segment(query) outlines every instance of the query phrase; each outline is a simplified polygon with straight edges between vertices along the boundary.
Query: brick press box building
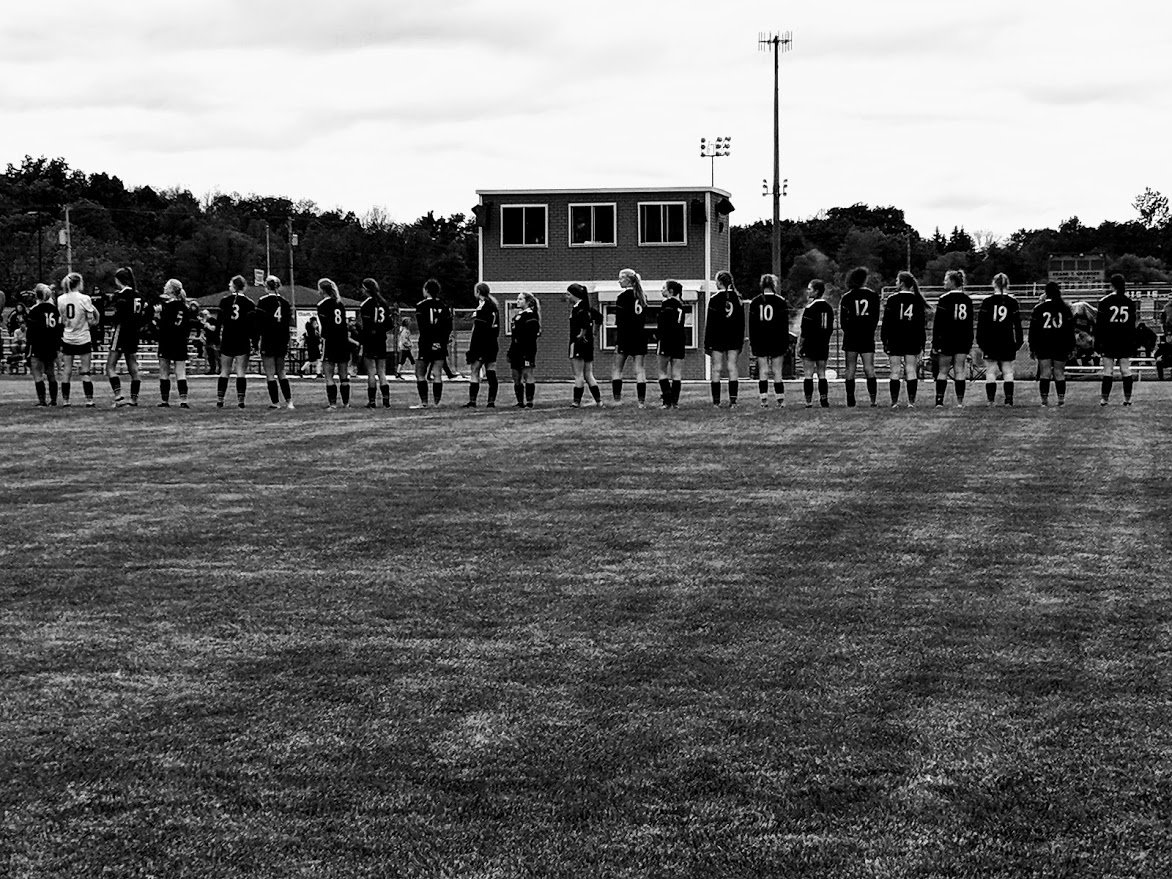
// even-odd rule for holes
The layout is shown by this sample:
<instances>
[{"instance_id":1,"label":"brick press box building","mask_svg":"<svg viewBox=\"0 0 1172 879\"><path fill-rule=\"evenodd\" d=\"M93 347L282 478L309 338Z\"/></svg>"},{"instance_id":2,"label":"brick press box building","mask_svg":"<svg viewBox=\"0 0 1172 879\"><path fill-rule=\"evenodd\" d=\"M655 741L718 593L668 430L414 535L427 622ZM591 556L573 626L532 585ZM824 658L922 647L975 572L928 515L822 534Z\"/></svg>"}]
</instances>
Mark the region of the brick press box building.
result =
<instances>
[{"instance_id":1,"label":"brick press box building","mask_svg":"<svg viewBox=\"0 0 1172 879\"><path fill-rule=\"evenodd\" d=\"M617 279L620 269L631 268L640 274L648 301L647 328L652 346L663 281L673 277L683 285L689 335L684 378L705 379L708 371L702 345L708 295L715 292L714 274L730 267L729 213L734 209L725 190L705 186L681 188L478 190L479 279L489 284L502 306L502 357L508 343L507 336L519 291L535 293L541 303L543 332L539 341L537 377L541 380L569 379L573 374L568 359L570 309L563 296L569 283L582 283L591 291L593 303L606 316L598 340L597 374L604 379L609 375L615 340L613 307L620 290ZM647 367L651 382L656 376L654 347L650 348ZM747 367L747 346L742 355L742 368ZM745 294L755 285L743 285Z\"/></svg>"}]
</instances>

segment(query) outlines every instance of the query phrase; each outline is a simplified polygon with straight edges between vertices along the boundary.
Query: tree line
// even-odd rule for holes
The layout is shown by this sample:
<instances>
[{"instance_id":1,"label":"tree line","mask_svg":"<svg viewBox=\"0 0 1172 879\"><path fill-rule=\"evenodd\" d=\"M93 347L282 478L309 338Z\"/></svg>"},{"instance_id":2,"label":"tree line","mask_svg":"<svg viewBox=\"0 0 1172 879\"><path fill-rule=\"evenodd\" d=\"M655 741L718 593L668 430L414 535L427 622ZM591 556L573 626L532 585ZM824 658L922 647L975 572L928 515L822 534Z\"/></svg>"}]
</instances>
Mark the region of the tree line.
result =
<instances>
[{"instance_id":1,"label":"tree line","mask_svg":"<svg viewBox=\"0 0 1172 879\"><path fill-rule=\"evenodd\" d=\"M72 169L63 158L27 157L18 165L9 164L0 180L0 291L17 292L66 273L66 252L57 242L69 206L74 268L86 275L90 287L109 288L119 265L133 265L141 287L158 290L169 277L178 277L193 296L222 291L231 276L270 264L273 272L287 280L290 231L299 239L292 258L297 280L311 287L319 277L332 277L346 296L355 296L363 277L373 277L391 296L413 306L427 277L439 278L454 306L470 306L477 273L477 231L473 217L461 213L439 218L431 212L409 223L395 223L378 207L361 216L283 197L213 193L198 197L184 189L127 188L118 177ZM909 267L925 285L939 284L948 269L963 268L974 285L985 285L1000 271L1018 283L1045 280L1050 253L1105 253L1109 272L1120 272L1133 284L1172 281L1172 228L1167 197L1148 188L1134 200L1135 218L1087 227L1074 216L1053 229L1020 229L1004 240L984 231L969 232L961 225L925 238L907 223L901 209L860 204L829 209L809 219L782 221L782 288L795 305L803 302L808 281L818 277L829 284L832 300L843 288L845 274L859 264L872 269L872 286L892 284L898 272ZM771 221L764 220L731 228L731 270L747 291L771 267Z\"/></svg>"}]
</instances>

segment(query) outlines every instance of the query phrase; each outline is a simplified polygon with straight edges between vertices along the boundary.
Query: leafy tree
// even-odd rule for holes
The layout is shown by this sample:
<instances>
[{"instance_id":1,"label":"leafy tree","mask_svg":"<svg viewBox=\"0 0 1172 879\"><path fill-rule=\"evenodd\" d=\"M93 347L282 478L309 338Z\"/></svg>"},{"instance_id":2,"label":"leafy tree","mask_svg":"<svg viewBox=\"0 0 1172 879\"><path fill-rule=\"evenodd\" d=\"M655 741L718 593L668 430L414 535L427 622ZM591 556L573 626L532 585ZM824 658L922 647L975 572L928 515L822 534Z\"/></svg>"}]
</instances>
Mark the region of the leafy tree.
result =
<instances>
[{"instance_id":1,"label":"leafy tree","mask_svg":"<svg viewBox=\"0 0 1172 879\"><path fill-rule=\"evenodd\" d=\"M1132 205L1137 211L1144 226L1150 229L1164 229L1172 220L1172 213L1169 208L1169 199L1161 193L1146 186L1144 192L1137 196Z\"/></svg>"}]
</instances>

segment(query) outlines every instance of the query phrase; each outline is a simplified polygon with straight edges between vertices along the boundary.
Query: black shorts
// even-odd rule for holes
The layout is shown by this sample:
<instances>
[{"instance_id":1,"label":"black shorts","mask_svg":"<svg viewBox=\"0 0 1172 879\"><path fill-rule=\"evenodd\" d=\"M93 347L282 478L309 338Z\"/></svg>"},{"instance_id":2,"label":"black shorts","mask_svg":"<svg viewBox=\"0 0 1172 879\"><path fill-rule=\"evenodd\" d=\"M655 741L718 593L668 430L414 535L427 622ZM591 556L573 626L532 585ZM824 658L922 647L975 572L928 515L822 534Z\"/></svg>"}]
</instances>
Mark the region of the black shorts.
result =
<instances>
[{"instance_id":1,"label":"black shorts","mask_svg":"<svg viewBox=\"0 0 1172 879\"><path fill-rule=\"evenodd\" d=\"M331 363L348 363L351 358L351 350L348 338L326 338L324 341L324 360Z\"/></svg>"},{"instance_id":2,"label":"black shorts","mask_svg":"<svg viewBox=\"0 0 1172 879\"><path fill-rule=\"evenodd\" d=\"M261 338L260 351L262 357L275 358L281 359L287 357L289 345L287 334L276 338Z\"/></svg>"},{"instance_id":3,"label":"black shorts","mask_svg":"<svg viewBox=\"0 0 1172 879\"><path fill-rule=\"evenodd\" d=\"M71 356L88 354L92 353L92 344L88 342L77 344L63 342L61 350L63 354Z\"/></svg>"},{"instance_id":4,"label":"black shorts","mask_svg":"<svg viewBox=\"0 0 1172 879\"><path fill-rule=\"evenodd\" d=\"M1059 351L1043 349L1039 349L1034 352L1037 359L1042 360L1049 360L1058 361L1064 363L1070 358L1072 352L1068 350L1066 351Z\"/></svg>"},{"instance_id":5,"label":"black shorts","mask_svg":"<svg viewBox=\"0 0 1172 879\"><path fill-rule=\"evenodd\" d=\"M1016 360L1017 352L1008 350L993 350L986 352L982 351L983 358L986 362L990 361L1001 362L1010 362Z\"/></svg>"},{"instance_id":6,"label":"black shorts","mask_svg":"<svg viewBox=\"0 0 1172 879\"><path fill-rule=\"evenodd\" d=\"M172 362L185 362L188 358L188 350L186 345L180 345L174 344L168 345L162 344L159 346L158 355L159 359L165 359Z\"/></svg>"},{"instance_id":7,"label":"black shorts","mask_svg":"<svg viewBox=\"0 0 1172 879\"><path fill-rule=\"evenodd\" d=\"M570 359L574 359L581 360L585 363L592 363L594 359L594 346L592 342L585 342L578 340L572 340L569 344L569 355Z\"/></svg>"},{"instance_id":8,"label":"black shorts","mask_svg":"<svg viewBox=\"0 0 1172 879\"><path fill-rule=\"evenodd\" d=\"M616 343L616 352L621 356L641 356L646 355L648 346L645 333L637 333L632 332L624 334L620 334Z\"/></svg>"},{"instance_id":9,"label":"black shorts","mask_svg":"<svg viewBox=\"0 0 1172 879\"><path fill-rule=\"evenodd\" d=\"M682 360L685 356L685 347L682 345L676 346L666 345L661 342L658 348L658 356L676 360Z\"/></svg>"},{"instance_id":10,"label":"black shorts","mask_svg":"<svg viewBox=\"0 0 1172 879\"><path fill-rule=\"evenodd\" d=\"M121 326L115 327L110 349L112 353L120 353L126 355L136 355L138 351L139 343L138 333L128 332Z\"/></svg>"},{"instance_id":11,"label":"black shorts","mask_svg":"<svg viewBox=\"0 0 1172 879\"><path fill-rule=\"evenodd\" d=\"M876 350L876 346L874 334L865 335L861 334L853 335L843 334L842 348L845 353L846 352L873 354Z\"/></svg>"},{"instance_id":12,"label":"black shorts","mask_svg":"<svg viewBox=\"0 0 1172 879\"><path fill-rule=\"evenodd\" d=\"M816 343L799 344L800 356L802 359L817 362L829 360L829 345L823 345Z\"/></svg>"},{"instance_id":13,"label":"black shorts","mask_svg":"<svg viewBox=\"0 0 1172 879\"><path fill-rule=\"evenodd\" d=\"M490 345L484 344L468 350L465 356L467 364L478 363L495 363L499 355L499 346L495 344Z\"/></svg>"},{"instance_id":14,"label":"black shorts","mask_svg":"<svg viewBox=\"0 0 1172 879\"><path fill-rule=\"evenodd\" d=\"M761 346L752 346L751 352L753 357L758 358L774 358L783 357L786 353L785 349L780 349L775 345L763 345Z\"/></svg>"},{"instance_id":15,"label":"black shorts","mask_svg":"<svg viewBox=\"0 0 1172 879\"><path fill-rule=\"evenodd\" d=\"M59 355L59 348L33 348L30 352L30 356L44 364L51 365L56 361Z\"/></svg>"},{"instance_id":16,"label":"black shorts","mask_svg":"<svg viewBox=\"0 0 1172 879\"><path fill-rule=\"evenodd\" d=\"M251 343L246 339L242 340L229 338L222 341L219 352L221 357L230 357L232 358L248 356L251 352Z\"/></svg>"},{"instance_id":17,"label":"black shorts","mask_svg":"<svg viewBox=\"0 0 1172 879\"><path fill-rule=\"evenodd\" d=\"M535 355L531 355L526 353L510 351L508 358L510 366L513 370L519 371L523 369L534 368L536 364L535 359Z\"/></svg>"},{"instance_id":18,"label":"black shorts","mask_svg":"<svg viewBox=\"0 0 1172 879\"><path fill-rule=\"evenodd\" d=\"M362 340L362 354L364 358L375 360L376 359L386 359L388 355L386 339L385 334L377 337L367 337Z\"/></svg>"},{"instance_id":19,"label":"black shorts","mask_svg":"<svg viewBox=\"0 0 1172 879\"><path fill-rule=\"evenodd\" d=\"M439 341L421 340L419 346L419 359L426 363L438 362L447 359L448 353L446 344Z\"/></svg>"},{"instance_id":20,"label":"black shorts","mask_svg":"<svg viewBox=\"0 0 1172 879\"><path fill-rule=\"evenodd\" d=\"M968 355L971 350L971 346L968 348L960 348L956 345L946 345L937 349L937 353L942 357L951 358L962 355Z\"/></svg>"}]
</instances>

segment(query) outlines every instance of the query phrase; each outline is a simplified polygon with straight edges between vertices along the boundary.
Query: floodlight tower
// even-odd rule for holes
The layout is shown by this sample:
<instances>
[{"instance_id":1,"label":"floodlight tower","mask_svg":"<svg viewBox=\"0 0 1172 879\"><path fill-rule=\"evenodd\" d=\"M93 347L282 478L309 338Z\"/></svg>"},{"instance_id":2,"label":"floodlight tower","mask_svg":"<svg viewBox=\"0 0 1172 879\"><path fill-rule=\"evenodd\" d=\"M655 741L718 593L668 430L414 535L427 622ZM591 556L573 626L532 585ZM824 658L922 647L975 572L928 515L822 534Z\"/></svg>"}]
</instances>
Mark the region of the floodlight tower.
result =
<instances>
[{"instance_id":1,"label":"floodlight tower","mask_svg":"<svg viewBox=\"0 0 1172 879\"><path fill-rule=\"evenodd\" d=\"M792 33L788 31L784 33L759 33L758 46L760 51L772 51L774 63L774 139L773 162L773 185L772 270L774 275L780 275L781 263L780 228L780 200L782 193L780 177L779 128L779 55L792 49Z\"/></svg>"},{"instance_id":2,"label":"floodlight tower","mask_svg":"<svg viewBox=\"0 0 1172 879\"><path fill-rule=\"evenodd\" d=\"M729 157L731 149L731 136L719 136L713 142L704 137L700 137L700 157L711 159L711 186L714 187L715 183L714 166L716 157Z\"/></svg>"}]
</instances>

